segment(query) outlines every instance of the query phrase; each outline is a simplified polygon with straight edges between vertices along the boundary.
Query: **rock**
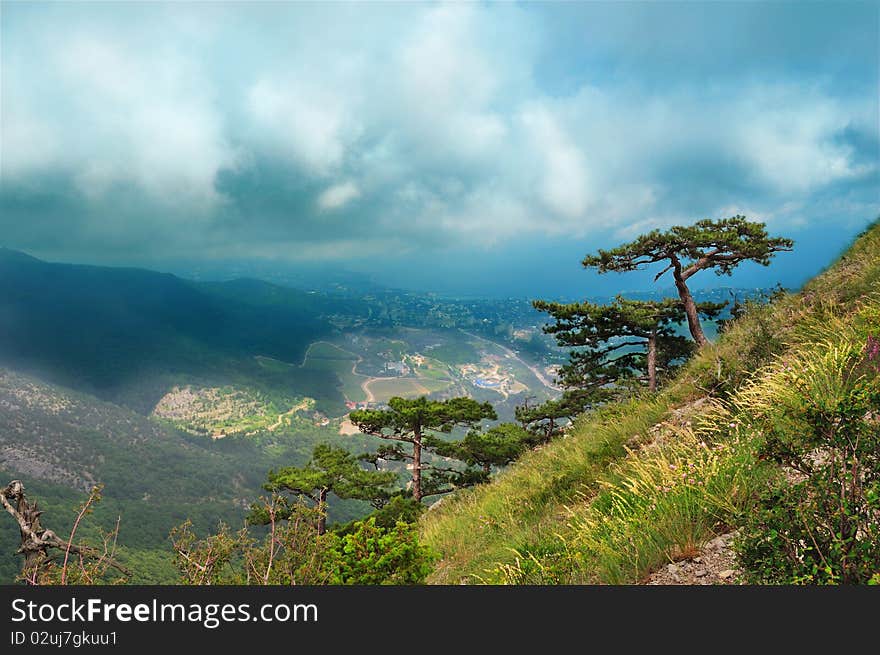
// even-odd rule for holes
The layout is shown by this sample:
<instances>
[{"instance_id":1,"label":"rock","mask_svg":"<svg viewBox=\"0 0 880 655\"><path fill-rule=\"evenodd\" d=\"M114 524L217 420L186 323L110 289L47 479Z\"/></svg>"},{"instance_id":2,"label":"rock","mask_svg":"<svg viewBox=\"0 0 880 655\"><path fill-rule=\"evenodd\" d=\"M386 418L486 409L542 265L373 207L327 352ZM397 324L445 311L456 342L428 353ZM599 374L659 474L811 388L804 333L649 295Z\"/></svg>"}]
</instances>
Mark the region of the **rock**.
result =
<instances>
[{"instance_id":1,"label":"rock","mask_svg":"<svg viewBox=\"0 0 880 655\"><path fill-rule=\"evenodd\" d=\"M675 564L668 564L667 569L668 573L673 575L678 573L679 569Z\"/></svg>"},{"instance_id":2,"label":"rock","mask_svg":"<svg viewBox=\"0 0 880 655\"><path fill-rule=\"evenodd\" d=\"M705 549L710 551L721 550L726 545L723 537L716 537L710 541L706 544Z\"/></svg>"},{"instance_id":3,"label":"rock","mask_svg":"<svg viewBox=\"0 0 880 655\"><path fill-rule=\"evenodd\" d=\"M731 569L726 569L728 570L721 571L718 575L718 577L722 579L726 579L730 578L735 574L735 570Z\"/></svg>"},{"instance_id":4,"label":"rock","mask_svg":"<svg viewBox=\"0 0 880 655\"><path fill-rule=\"evenodd\" d=\"M703 577L707 575L707 571L704 569L700 569L696 571L695 572L695 576L698 577Z\"/></svg>"},{"instance_id":5,"label":"rock","mask_svg":"<svg viewBox=\"0 0 880 655\"><path fill-rule=\"evenodd\" d=\"M692 559L693 562L698 563L702 563L702 557L697 556Z\"/></svg>"}]
</instances>

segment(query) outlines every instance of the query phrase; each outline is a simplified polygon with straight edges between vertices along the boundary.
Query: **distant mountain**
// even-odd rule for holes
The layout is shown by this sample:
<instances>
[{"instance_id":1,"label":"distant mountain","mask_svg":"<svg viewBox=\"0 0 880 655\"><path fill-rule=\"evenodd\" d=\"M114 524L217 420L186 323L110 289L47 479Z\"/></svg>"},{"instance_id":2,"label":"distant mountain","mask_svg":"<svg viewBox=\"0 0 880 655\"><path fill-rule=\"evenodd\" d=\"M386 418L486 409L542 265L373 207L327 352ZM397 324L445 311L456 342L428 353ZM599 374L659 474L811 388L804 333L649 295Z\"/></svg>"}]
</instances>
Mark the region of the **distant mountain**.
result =
<instances>
[{"instance_id":1,"label":"distant mountain","mask_svg":"<svg viewBox=\"0 0 880 655\"><path fill-rule=\"evenodd\" d=\"M224 384L244 378L256 386L281 387L290 392L324 390L326 396L334 398L334 379L292 368L285 373L269 372L255 363L254 356L262 355L290 362L300 362L309 343L333 330L326 317L334 313L333 298L253 280L199 283L148 270L47 263L20 252L0 248L0 364L35 373L41 378L80 389L148 413L172 380L197 379Z\"/></svg>"}]
</instances>

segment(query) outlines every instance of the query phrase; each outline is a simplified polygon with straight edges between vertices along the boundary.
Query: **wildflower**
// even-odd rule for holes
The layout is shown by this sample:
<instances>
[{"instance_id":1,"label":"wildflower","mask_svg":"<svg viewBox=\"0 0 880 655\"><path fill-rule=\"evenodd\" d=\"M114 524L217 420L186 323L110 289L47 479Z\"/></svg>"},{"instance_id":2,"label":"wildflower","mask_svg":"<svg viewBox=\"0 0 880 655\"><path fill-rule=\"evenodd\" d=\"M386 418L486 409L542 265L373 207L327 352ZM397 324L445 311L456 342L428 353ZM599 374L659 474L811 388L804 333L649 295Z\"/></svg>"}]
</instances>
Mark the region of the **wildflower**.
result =
<instances>
[{"instance_id":1,"label":"wildflower","mask_svg":"<svg viewBox=\"0 0 880 655\"><path fill-rule=\"evenodd\" d=\"M873 335L869 335L863 351L866 360L869 362L880 372L880 337Z\"/></svg>"}]
</instances>

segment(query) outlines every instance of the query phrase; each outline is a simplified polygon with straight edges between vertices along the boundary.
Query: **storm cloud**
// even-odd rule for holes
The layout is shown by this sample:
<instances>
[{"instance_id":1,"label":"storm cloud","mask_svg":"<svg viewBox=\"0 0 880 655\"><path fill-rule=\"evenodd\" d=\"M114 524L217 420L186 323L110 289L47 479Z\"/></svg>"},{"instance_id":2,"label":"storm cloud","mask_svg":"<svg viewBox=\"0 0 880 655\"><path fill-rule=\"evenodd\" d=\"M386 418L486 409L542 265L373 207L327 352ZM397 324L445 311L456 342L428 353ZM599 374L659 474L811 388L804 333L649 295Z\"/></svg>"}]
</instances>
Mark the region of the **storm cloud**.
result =
<instances>
[{"instance_id":1,"label":"storm cloud","mask_svg":"<svg viewBox=\"0 0 880 655\"><path fill-rule=\"evenodd\" d=\"M2 83L0 218L3 245L55 257L137 262L140 258L274 258L297 260L364 258L468 247L497 252L516 241L578 239L586 246L697 218L745 213L786 231L854 230L877 215L880 202L878 119L878 5L869 3L572 3L566 4L4 3L2 7Z\"/></svg>"}]
</instances>

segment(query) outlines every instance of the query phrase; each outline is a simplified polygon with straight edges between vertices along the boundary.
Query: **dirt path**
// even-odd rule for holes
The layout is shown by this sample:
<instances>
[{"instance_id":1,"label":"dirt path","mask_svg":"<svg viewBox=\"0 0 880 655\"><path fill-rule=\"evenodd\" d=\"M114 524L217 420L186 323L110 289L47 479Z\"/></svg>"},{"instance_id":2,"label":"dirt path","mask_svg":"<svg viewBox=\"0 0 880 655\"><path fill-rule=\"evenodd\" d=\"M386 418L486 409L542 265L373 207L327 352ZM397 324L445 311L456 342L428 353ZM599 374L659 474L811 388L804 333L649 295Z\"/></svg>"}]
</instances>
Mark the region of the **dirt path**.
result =
<instances>
[{"instance_id":1,"label":"dirt path","mask_svg":"<svg viewBox=\"0 0 880 655\"><path fill-rule=\"evenodd\" d=\"M296 405L286 412L279 414L277 421L273 424L267 427L267 431L273 431L281 427L285 416L289 416L293 414L298 411L307 409L308 405L308 401L305 400L300 403Z\"/></svg>"},{"instance_id":2,"label":"dirt path","mask_svg":"<svg viewBox=\"0 0 880 655\"><path fill-rule=\"evenodd\" d=\"M369 377L364 381L360 385L366 396L366 402L370 403L375 402L375 396L369 388L369 384L373 381L380 378Z\"/></svg>"}]
</instances>

